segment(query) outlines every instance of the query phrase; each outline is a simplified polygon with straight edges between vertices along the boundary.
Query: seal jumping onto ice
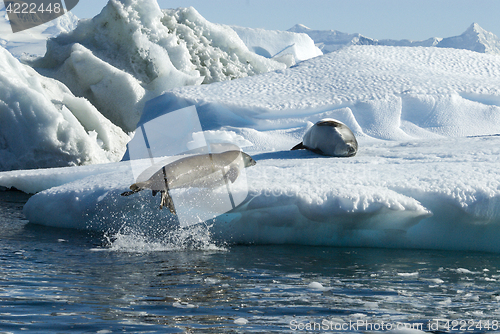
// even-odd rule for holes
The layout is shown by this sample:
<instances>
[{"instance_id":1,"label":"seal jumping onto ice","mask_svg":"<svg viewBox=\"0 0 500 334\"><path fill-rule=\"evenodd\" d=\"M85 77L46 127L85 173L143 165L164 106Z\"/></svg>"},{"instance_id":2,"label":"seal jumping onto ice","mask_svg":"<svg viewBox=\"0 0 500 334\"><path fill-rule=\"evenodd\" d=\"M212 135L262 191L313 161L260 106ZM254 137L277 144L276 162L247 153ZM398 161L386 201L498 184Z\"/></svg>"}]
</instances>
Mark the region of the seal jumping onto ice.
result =
<instances>
[{"instance_id":1,"label":"seal jumping onto ice","mask_svg":"<svg viewBox=\"0 0 500 334\"><path fill-rule=\"evenodd\" d=\"M326 118L319 121L310 128L305 134L302 142L292 148L291 150L306 149L322 155L325 155L337 157L349 157L353 156L357 153L358 145L356 138L350 129L346 125L339 121L330 118Z\"/></svg>"},{"instance_id":2,"label":"seal jumping onto ice","mask_svg":"<svg viewBox=\"0 0 500 334\"><path fill-rule=\"evenodd\" d=\"M154 197L159 191L161 194L161 199L160 210L166 205L174 215L176 213L174 204L169 192L170 189L186 188L194 187L201 188L215 188L224 185L228 180L234 183L240 174L240 169L257 164L249 155L238 150L232 150L219 153L200 154L182 158L163 166L157 170L158 167L152 166L156 172L148 179L142 182L136 182L130 186L131 191L123 192L121 196L128 196L145 189L151 189ZM138 179L146 179L142 175L150 175L151 167L140 175Z\"/></svg>"}]
</instances>

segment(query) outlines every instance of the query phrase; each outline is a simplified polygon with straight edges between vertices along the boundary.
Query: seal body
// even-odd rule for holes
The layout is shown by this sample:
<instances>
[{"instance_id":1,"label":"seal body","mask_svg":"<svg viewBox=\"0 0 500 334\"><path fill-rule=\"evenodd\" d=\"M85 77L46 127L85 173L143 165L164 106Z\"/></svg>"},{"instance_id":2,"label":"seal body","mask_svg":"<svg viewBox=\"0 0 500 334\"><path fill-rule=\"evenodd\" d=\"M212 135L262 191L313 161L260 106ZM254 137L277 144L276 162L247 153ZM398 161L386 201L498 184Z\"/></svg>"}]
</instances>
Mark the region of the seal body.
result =
<instances>
[{"instance_id":1,"label":"seal body","mask_svg":"<svg viewBox=\"0 0 500 334\"><path fill-rule=\"evenodd\" d=\"M167 206L172 213L176 213L174 205L169 193L169 189L188 188L192 187L201 188L215 188L223 185L227 182L235 182L240 173L240 169L257 164L248 154L235 150L220 153L200 154L179 159L158 169L150 178L142 182L136 182L130 186L131 191L123 192L121 196L128 196L145 189L151 189L154 197L159 191L162 197L160 207ZM151 175L149 168L142 174ZM138 179L144 178L141 173Z\"/></svg>"},{"instance_id":2,"label":"seal body","mask_svg":"<svg viewBox=\"0 0 500 334\"><path fill-rule=\"evenodd\" d=\"M356 155L358 148L358 144L356 139L350 128L341 122L333 119L327 118L319 121L310 128L305 134L302 142L295 146L290 150L307 149L316 153L323 155L338 157L350 157Z\"/></svg>"}]
</instances>

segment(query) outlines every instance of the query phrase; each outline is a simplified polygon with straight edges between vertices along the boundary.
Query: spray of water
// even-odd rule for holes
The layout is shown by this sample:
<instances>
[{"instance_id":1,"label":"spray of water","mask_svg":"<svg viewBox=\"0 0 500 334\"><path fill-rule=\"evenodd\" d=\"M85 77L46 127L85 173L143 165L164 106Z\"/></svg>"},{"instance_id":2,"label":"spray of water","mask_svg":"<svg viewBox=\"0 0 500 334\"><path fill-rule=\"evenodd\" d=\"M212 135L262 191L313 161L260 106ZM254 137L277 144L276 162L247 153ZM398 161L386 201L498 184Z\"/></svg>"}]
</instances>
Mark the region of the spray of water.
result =
<instances>
[{"instance_id":1,"label":"spray of water","mask_svg":"<svg viewBox=\"0 0 500 334\"><path fill-rule=\"evenodd\" d=\"M127 226L116 232L104 233L104 247L93 250L103 250L123 252L145 253L146 252L177 251L193 250L204 251L226 251L225 245L212 241L210 229L213 226L205 223L184 227L170 227L154 233L149 233Z\"/></svg>"}]
</instances>

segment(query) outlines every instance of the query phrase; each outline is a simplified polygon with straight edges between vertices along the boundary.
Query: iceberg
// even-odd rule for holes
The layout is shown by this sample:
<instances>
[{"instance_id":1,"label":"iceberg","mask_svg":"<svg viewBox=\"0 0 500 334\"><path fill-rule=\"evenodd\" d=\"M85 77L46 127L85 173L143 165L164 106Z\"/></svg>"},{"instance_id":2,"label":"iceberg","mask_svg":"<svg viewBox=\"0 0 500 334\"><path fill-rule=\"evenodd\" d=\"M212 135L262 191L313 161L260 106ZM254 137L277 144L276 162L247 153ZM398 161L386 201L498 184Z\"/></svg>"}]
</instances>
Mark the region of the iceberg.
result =
<instances>
[{"instance_id":1,"label":"iceberg","mask_svg":"<svg viewBox=\"0 0 500 334\"><path fill-rule=\"evenodd\" d=\"M251 141L259 151L287 149L301 141L297 136L292 141L293 130L305 126L305 121L314 122L327 117L335 118L350 127L356 135L388 140L411 140L417 138L459 137L497 134L500 127L499 100L500 93L499 84L500 62L496 55L480 54L472 51L438 48L419 48L376 46L353 46L300 63L295 67L230 82L222 82L204 86L195 86L173 89L165 93L162 98L166 111L180 108L187 105L196 105L205 130L227 128ZM143 115L140 123L159 116L153 111ZM274 140L266 140L271 134L275 136Z\"/></svg>"},{"instance_id":2,"label":"iceberg","mask_svg":"<svg viewBox=\"0 0 500 334\"><path fill-rule=\"evenodd\" d=\"M258 164L247 170L249 196L244 204L207 222L212 239L227 243L257 243L419 248L500 251L497 241L500 236L500 179L497 172L500 137L477 137L473 138L446 138L439 141L420 140L408 142L367 140L360 141L362 149L356 157L347 159L319 157L310 152L284 151L257 153L252 154ZM140 234L163 233L180 229L174 215L158 209L159 201L148 192L138 193L136 198L119 196L133 181L127 161L104 166L68 167L73 173L74 181L50 188L32 196L23 210L30 222L59 227L97 230L111 234L126 231ZM21 179L29 186L26 177L15 180L16 171L0 173L0 184L14 184L22 189ZM32 176L33 184L42 177ZM60 171L52 171L55 179Z\"/></svg>"},{"instance_id":3,"label":"iceberg","mask_svg":"<svg viewBox=\"0 0 500 334\"><path fill-rule=\"evenodd\" d=\"M500 54L500 39L494 34L480 27L477 23L473 23L464 33L459 36L450 37L442 39L437 45L439 47L455 48L460 49L465 49L483 53Z\"/></svg>"},{"instance_id":4,"label":"iceberg","mask_svg":"<svg viewBox=\"0 0 500 334\"><path fill-rule=\"evenodd\" d=\"M230 27L211 23L206 20L193 8L185 8L161 10L155 0L110 0L101 13L92 19L80 20L76 29L49 40L47 44L47 52L43 58L30 62L41 74L62 81L76 96L85 97L107 118L127 132L134 131L141 115L145 102L172 88L234 79L285 68L284 64L258 55L250 51Z\"/></svg>"},{"instance_id":5,"label":"iceberg","mask_svg":"<svg viewBox=\"0 0 500 334\"><path fill-rule=\"evenodd\" d=\"M302 24L297 24L288 30L288 32L301 33L307 34L309 36L313 39L317 47L325 54L335 51L345 46L354 45L377 45L377 40L362 35L358 33L349 34L335 30L314 30Z\"/></svg>"},{"instance_id":6,"label":"iceberg","mask_svg":"<svg viewBox=\"0 0 500 334\"><path fill-rule=\"evenodd\" d=\"M328 53L350 45L374 45L395 46L418 47L435 47L463 49L484 53L495 54L500 54L500 39L494 34L481 28L477 23L473 23L464 33L459 36L447 37L448 38L433 37L422 41L406 40L397 40L385 39L379 40L364 36L358 33L351 34L333 30L313 30L301 24L298 24L287 30L290 32L304 33L310 36L318 47L324 53Z\"/></svg>"},{"instance_id":7,"label":"iceberg","mask_svg":"<svg viewBox=\"0 0 500 334\"><path fill-rule=\"evenodd\" d=\"M125 146L130 138L121 129L114 125L84 98L75 97L66 86L55 80L41 76L29 66L22 64L5 49L0 46L0 170L25 169L68 166L103 163L119 161L125 152Z\"/></svg>"},{"instance_id":8,"label":"iceberg","mask_svg":"<svg viewBox=\"0 0 500 334\"><path fill-rule=\"evenodd\" d=\"M267 58L271 58L285 62L289 67L297 63L323 54L319 48L314 45L314 41L306 34L286 31L277 31L261 29L255 29L242 27L232 26L232 28L250 50L258 54Z\"/></svg>"},{"instance_id":9,"label":"iceberg","mask_svg":"<svg viewBox=\"0 0 500 334\"><path fill-rule=\"evenodd\" d=\"M204 223L211 238L224 243L258 243L477 250L500 252L500 175L497 171L500 157L500 61L496 56L464 50L375 46L354 46L302 62L291 68L239 79L199 86L175 88L152 100L140 119L139 126L181 108L196 105L202 127L212 140L236 141L246 143L245 149L258 163L247 170L248 196L241 205ZM142 191L133 198L120 196L134 181L128 160L112 164L66 168L65 178L59 171L40 170L45 175L53 175L43 188L29 184L37 179L36 173L19 177L25 170L0 173L0 185L27 191L31 188L40 191L27 202L23 211L30 222L51 226L89 229L113 233L129 232L162 234L180 229L176 216L158 209L160 199ZM338 119L350 127L358 138L359 153L353 158L329 158L306 151L290 151L314 122L327 117Z\"/></svg>"}]
</instances>

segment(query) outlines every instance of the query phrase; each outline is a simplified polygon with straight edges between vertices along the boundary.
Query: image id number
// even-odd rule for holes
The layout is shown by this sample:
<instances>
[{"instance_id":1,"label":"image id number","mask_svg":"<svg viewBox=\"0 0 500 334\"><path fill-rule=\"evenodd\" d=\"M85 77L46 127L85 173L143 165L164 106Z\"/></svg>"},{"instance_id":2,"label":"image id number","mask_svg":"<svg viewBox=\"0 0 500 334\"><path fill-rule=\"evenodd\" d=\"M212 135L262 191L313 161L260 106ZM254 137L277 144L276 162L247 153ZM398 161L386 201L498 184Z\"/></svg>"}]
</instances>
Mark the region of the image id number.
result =
<instances>
[{"instance_id":1,"label":"image id number","mask_svg":"<svg viewBox=\"0 0 500 334\"><path fill-rule=\"evenodd\" d=\"M48 13L54 13L58 14L62 12L61 3L48 3L46 4L42 3L39 5L35 3L27 3L9 2L6 8L6 12L9 14L34 14L47 12Z\"/></svg>"}]
</instances>

